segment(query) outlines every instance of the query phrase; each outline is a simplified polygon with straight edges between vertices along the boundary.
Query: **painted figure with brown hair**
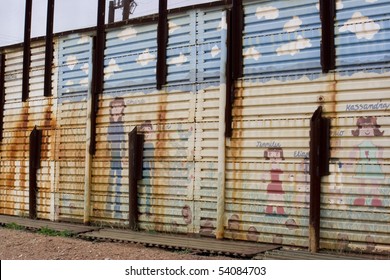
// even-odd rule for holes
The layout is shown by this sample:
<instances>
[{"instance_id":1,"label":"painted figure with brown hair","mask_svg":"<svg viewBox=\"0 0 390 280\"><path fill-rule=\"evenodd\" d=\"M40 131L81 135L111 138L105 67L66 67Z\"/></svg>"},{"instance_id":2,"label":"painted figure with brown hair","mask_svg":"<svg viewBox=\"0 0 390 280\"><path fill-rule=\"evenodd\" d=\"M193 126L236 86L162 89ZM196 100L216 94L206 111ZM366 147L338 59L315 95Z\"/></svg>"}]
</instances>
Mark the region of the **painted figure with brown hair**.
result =
<instances>
[{"instance_id":1,"label":"painted figure with brown hair","mask_svg":"<svg viewBox=\"0 0 390 280\"><path fill-rule=\"evenodd\" d=\"M266 206L265 211L267 215L285 215L284 207L280 205L282 200L285 193L282 187L282 182L280 177L283 173L280 167L280 163L284 160L283 152L282 148L277 147L275 148L269 148L264 152L264 156L266 160L270 160L271 162L270 178L271 182L267 186L267 191L269 203L270 205Z\"/></svg>"},{"instance_id":2,"label":"painted figure with brown hair","mask_svg":"<svg viewBox=\"0 0 390 280\"><path fill-rule=\"evenodd\" d=\"M355 178L359 179L360 183L365 184L372 184L372 194L379 194L375 187L375 185L379 183L380 180L384 180L385 176L379 161L383 156L383 149L374 144L371 139L374 137L382 137L385 132L380 130L380 125L378 125L376 117L359 117L357 121L357 129L352 131L352 135L356 137L368 138L357 146L353 153L352 157L357 159L355 166ZM377 207L382 206L382 201L377 197L372 198L370 203L365 195L354 199L354 205L359 206L369 205ZM365 190L361 188L360 191L364 192Z\"/></svg>"},{"instance_id":3,"label":"painted figure with brown hair","mask_svg":"<svg viewBox=\"0 0 390 280\"><path fill-rule=\"evenodd\" d=\"M122 218L122 213L120 209L121 201L120 203L121 189L122 172L123 168L122 163L122 158L124 155L123 151L126 147L125 148L126 143L124 127L123 120L125 105L124 99L120 97L116 97L115 99L110 102L110 121L107 134L107 138L109 145L111 153L110 170L109 177L109 192L107 204L107 210L114 210L114 218Z\"/></svg>"}]
</instances>

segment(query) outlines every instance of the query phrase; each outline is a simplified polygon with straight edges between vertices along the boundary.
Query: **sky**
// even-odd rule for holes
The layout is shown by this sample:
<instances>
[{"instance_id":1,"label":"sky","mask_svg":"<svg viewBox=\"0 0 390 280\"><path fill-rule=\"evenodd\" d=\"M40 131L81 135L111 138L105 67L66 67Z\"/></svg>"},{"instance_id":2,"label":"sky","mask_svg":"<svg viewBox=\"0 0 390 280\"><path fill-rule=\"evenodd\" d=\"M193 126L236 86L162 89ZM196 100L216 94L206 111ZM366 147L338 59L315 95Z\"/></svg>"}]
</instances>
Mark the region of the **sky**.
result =
<instances>
[{"instance_id":1,"label":"sky","mask_svg":"<svg viewBox=\"0 0 390 280\"><path fill-rule=\"evenodd\" d=\"M98 0L55 0L54 33L83 28L96 26L97 4ZM0 46L4 46L22 42L24 37L25 0L0 0ZM32 23L31 37L45 36L46 30L47 0L33 0ZM138 5L133 15L130 15L130 18L140 17L149 14L153 14L158 12L158 0L135 0ZM209 2L213 2L213 0L168 0L168 9ZM121 19L121 12L118 10L116 14L116 19ZM107 9L109 0L106 5ZM107 11L106 16L109 16Z\"/></svg>"}]
</instances>

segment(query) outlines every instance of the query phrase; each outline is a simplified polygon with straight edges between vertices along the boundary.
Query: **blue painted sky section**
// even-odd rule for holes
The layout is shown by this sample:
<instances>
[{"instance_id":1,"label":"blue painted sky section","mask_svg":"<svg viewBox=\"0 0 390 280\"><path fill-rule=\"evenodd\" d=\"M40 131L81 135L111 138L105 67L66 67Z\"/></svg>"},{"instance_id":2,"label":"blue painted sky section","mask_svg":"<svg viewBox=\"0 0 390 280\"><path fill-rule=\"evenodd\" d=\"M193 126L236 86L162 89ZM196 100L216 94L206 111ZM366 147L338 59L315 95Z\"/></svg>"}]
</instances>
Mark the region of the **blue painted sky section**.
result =
<instances>
[{"instance_id":1,"label":"blue painted sky section","mask_svg":"<svg viewBox=\"0 0 390 280\"><path fill-rule=\"evenodd\" d=\"M155 73L157 57L157 45L156 41L157 35L157 23L153 23L143 25L129 26L113 30L107 32L107 36L104 65L105 63L104 91L117 90L127 90L137 88L146 88L154 86L156 82Z\"/></svg>"},{"instance_id":2,"label":"blue painted sky section","mask_svg":"<svg viewBox=\"0 0 390 280\"><path fill-rule=\"evenodd\" d=\"M169 33L167 49L167 82L169 85L186 83L184 84L194 83L196 80L196 49L195 45L196 35L196 11L190 11L177 15L173 15L168 18L169 28Z\"/></svg>"},{"instance_id":3,"label":"blue painted sky section","mask_svg":"<svg viewBox=\"0 0 390 280\"><path fill-rule=\"evenodd\" d=\"M340 71L353 68L357 70L368 68L389 66L390 58L390 0L378 0L375 2L368 2L364 0L344 0L342 6L337 11L337 21L335 29L336 37L336 41L337 67Z\"/></svg>"},{"instance_id":4,"label":"blue painted sky section","mask_svg":"<svg viewBox=\"0 0 390 280\"><path fill-rule=\"evenodd\" d=\"M244 74L246 77L261 76L268 76L284 74L286 75L302 73L302 74L321 73L320 54L321 25L318 7L318 0L308 0L284 1L280 0L278 1L244 1L244 8L245 18L243 54L244 56Z\"/></svg>"},{"instance_id":5,"label":"blue painted sky section","mask_svg":"<svg viewBox=\"0 0 390 280\"><path fill-rule=\"evenodd\" d=\"M72 34L60 40L59 47L59 71L58 92L60 98L78 97L79 99L86 98L88 87L88 72L90 68L88 64L91 53L91 48L86 34Z\"/></svg>"},{"instance_id":6,"label":"blue painted sky section","mask_svg":"<svg viewBox=\"0 0 390 280\"><path fill-rule=\"evenodd\" d=\"M208 83L218 81L220 80L221 59L222 47L226 48L226 45L222 46L221 38L224 33L226 33L226 18L222 10L219 9L215 10L204 10L198 12L198 21L197 52L198 57L197 68L197 81L200 83Z\"/></svg>"}]
</instances>

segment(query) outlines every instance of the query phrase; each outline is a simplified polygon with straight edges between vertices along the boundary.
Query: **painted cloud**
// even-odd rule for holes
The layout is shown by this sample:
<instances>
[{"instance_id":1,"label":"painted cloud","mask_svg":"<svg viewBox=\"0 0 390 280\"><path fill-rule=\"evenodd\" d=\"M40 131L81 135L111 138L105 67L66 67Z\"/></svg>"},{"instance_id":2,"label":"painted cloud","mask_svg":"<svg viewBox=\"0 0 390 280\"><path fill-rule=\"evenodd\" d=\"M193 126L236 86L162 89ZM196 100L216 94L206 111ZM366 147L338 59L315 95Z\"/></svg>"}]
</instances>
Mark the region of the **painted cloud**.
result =
<instances>
[{"instance_id":1,"label":"painted cloud","mask_svg":"<svg viewBox=\"0 0 390 280\"><path fill-rule=\"evenodd\" d=\"M293 41L292 41L281 46L276 50L278 55L278 56L285 55L289 55L293 56L298 53L300 52L300 50L311 47L312 45L310 41L310 39L306 39L299 35L298 37L297 35L297 40Z\"/></svg>"},{"instance_id":2,"label":"painted cloud","mask_svg":"<svg viewBox=\"0 0 390 280\"><path fill-rule=\"evenodd\" d=\"M86 35L82 36L81 37L78 41L77 43L79 44L83 44L88 42L89 40L89 36L84 36Z\"/></svg>"},{"instance_id":3,"label":"painted cloud","mask_svg":"<svg viewBox=\"0 0 390 280\"><path fill-rule=\"evenodd\" d=\"M372 20L367 17L363 16L360 12L355 12L352 16L352 18L345 23L339 30L340 32L344 32L348 31L356 34L357 39L366 39L368 40L373 39L374 36L378 33L380 29L380 25L376 23Z\"/></svg>"},{"instance_id":4,"label":"painted cloud","mask_svg":"<svg viewBox=\"0 0 390 280\"><path fill-rule=\"evenodd\" d=\"M256 11L256 16L259 20L263 18L263 17L268 20L274 19L278 18L279 14L279 10L275 7L271 6L268 6L264 7L258 7Z\"/></svg>"},{"instance_id":5,"label":"painted cloud","mask_svg":"<svg viewBox=\"0 0 390 280\"><path fill-rule=\"evenodd\" d=\"M260 52L255 49L255 47L251 47L247 49L244 53L244 58L247 59L253 59L257 61L258 60L262 57L261 56Z\"/></svg>"},{"instance_id":6,"label":"painted cloud","mask_svg":"<svg viewBox=\"0 0 390 280\"><path fill-rule=\"evenodd\" d=\"M182 53L180 51L180 55L177 57L172 58L170 61L171 64L175 64L175 65L179 66L183 64L188 61L187 57Z\"/></svg>"},{"instance_id":7,"label":"painted cloud","mask_svg":"<svg viewBox=\"0 0 390 280\"><path fill-rule=\"evenodd\" d=\"M81 68L81 69L87 76L89 73L89 64L87 63L85 63Z\"/></svg>"},{"instance_id":8,"label":"painted cloud","mask_svg":"<svg viewBox=\"0 0 390 280\"><path fill-rule=\"evenodd\" d=\"M105 79L109 79L114 73L114 72L118 72L122 70L117 64L114 58L109 61L109 65L104 69L104 77Z\"/></svg>"},{"instance_id":9,"label":"painted cloud","mask_svg":"<svg viewBox=\"0 0 390 280\"><path fill-rule=\"evenodd\" d=\"M137 30L131 27L127 27L129 28L124 29L118 34L118 38L123 41L133 38L137 36Z\"/></svg>"},{"instance_id":10,"label":"painted cloud","mask_svg":"<svg viewBox=\"0 0 390 280\"><path fill-rule=\"evenodd\" d=\"M219 55L221 51L219 47L216 45L212 48L211 53L211 54L213 58L218 55Z\"/></svg>"},{"instance_id":11,"label":"painted cloud","mask_svg":"<svg viewBox=\"0 0 390 280\"><path fill-rule=\"evenodd\" d=\"M220 30L227 30L227 26L226 17L224 13L223 13L221 17L221 20L219 24L217 29Z\"/></svg>"},{"instance_id":12,"label":"painted cloud","mask_svg":"<svg viewBox=\"0 0 390 280\"><path fill-rule=\"evenodd\" d=\"M169 34L173 34L176 30L180 29L180 26L176 24L175 23L170 21L169 24Z\"/></svg>"},{"instance_id":13,"label":"painted cloud","mask_svg":"<svg viewBox=\"0 0 390 280\"><path fill-rule=\"evenodd\" d=\"M155 61L156 57L155 55L150 53L148 48L136 59L137 64L144 66L148 65L149 63Z\"/></svg>"},{"instance_id":14,"label":"painted cloud","mask_svg":"<svg viewBox=\"0 0 390 280\"><path fill-rule=\"evenodd\" d=\"M71 55L67 57L66 62L67 65L70 70L73 70L76 65L78 62L77 57L73 55Z\"/></svg>"},{"instance_id":15,"label":"painted cloud","mask_svg":"<svg viewBox=\"0 0 390 280\"><path fill-rule=\"evenodd\" d=\"M297 16L294 16L292 19L285 23L284 27L284 31L287 32L293 32L299 29L302 24L302 20Z\"/></svg>"}]
</instances>

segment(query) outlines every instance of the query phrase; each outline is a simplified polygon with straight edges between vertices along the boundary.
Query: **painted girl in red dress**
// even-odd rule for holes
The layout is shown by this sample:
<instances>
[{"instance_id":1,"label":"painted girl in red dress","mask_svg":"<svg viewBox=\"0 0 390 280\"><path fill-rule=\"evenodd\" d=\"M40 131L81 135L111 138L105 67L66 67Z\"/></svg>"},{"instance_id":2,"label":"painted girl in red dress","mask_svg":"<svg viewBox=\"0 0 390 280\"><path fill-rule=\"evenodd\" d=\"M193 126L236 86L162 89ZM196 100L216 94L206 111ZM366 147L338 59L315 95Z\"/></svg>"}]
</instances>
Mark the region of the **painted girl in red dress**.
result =
<instances>
[{"instance_id":1,"label":"painted girl in red dress","mask_svg":"<svg viewBox=\"0 0 390 280\"><path fill-rule=\"evenodd\" d=\"M283 206L277 205L277 201L282 201L283 199L284 191L282 187L282 182L280 178L283 172L280 168L280 162L284 159L283 152L282 148L277 147L275 148L269 148L264 152L264 156L266 160L271 160L271 165L270 176L271 182L267 185L267 189L268 199L273 205L268 205L265 210L266 214L271 215L285 215L285 212ZM275 214L274 209L277 209Z\"/></svg>"}]
</instances>

